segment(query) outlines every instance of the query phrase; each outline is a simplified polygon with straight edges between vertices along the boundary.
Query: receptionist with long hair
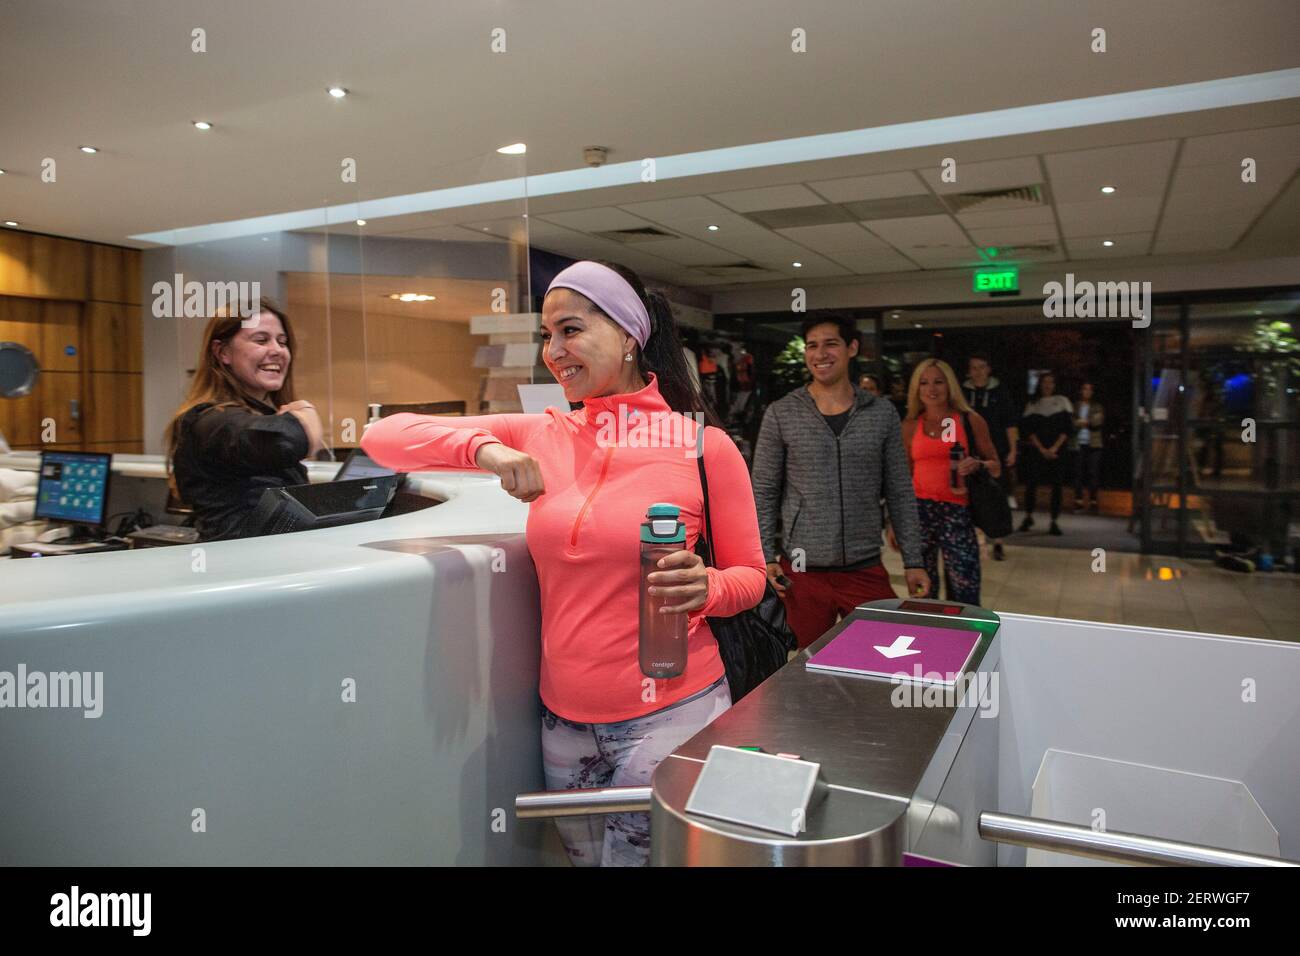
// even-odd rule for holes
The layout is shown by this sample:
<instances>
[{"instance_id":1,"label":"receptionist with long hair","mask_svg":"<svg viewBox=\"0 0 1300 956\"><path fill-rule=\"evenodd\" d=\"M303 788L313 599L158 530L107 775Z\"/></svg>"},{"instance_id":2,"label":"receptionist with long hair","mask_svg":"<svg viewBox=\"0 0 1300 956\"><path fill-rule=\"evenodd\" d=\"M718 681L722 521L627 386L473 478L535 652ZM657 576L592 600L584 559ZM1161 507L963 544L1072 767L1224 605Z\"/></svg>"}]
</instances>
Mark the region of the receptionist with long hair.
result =
<instances>
[{"instance_id":1,"label":"receptionist with long hair","mask_svg":"<svg viewBox=\"0 0 1300 956\"><path fill-rule=\"evenodd\" d=\"M208 321L189 393L175 414L167 433L168 454L179 498L193 508L201 541L241 537L241 525L265 489L307 483L307 473L301 462L325 446L319 414L310 402L295 399L292 374L294 340L289 318L264 298L256 315L242 320L237 313L219 315Z\"/></svg>"}]
</instances>

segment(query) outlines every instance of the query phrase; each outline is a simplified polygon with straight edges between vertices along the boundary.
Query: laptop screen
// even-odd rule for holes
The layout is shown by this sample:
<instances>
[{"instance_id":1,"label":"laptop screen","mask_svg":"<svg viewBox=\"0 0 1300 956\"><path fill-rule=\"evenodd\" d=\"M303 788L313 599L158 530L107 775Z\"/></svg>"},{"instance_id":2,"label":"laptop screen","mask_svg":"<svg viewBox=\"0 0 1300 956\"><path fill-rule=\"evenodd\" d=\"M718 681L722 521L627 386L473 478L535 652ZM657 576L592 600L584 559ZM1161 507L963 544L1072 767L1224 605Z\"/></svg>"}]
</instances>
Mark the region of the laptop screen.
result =
<instances>
[{"instance_id":1,"label":"laptop screen","mask_svg":"<svg viewBox=\"0 0 1300 956\"><path fill-rule=\"evenodd\" d=\"M396 474L394 470L382 466L358 449L352 451L341 467L333 480L340 481L361 478L390 476Z\"/></svg>"}]
</instances>

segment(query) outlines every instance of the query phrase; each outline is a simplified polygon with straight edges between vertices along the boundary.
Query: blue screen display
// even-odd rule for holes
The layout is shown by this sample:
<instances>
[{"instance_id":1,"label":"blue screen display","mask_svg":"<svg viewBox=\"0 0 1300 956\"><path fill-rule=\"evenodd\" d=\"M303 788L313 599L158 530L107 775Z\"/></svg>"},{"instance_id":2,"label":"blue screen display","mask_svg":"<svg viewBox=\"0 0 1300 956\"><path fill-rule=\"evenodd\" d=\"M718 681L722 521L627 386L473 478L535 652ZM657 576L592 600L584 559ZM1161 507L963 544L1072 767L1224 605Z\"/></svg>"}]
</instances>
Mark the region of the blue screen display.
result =
<instances>
[{"instance_id":1,"label":"blue screen display","mask_svg":"<svg viewBox=\"0 0 1300 956\"><path fill-rule=\"evenodd\" d=\"M111 455L68 452L42 452L35 516L42 519L98 525L103 522Z\"/></svg>"}]
</instances>

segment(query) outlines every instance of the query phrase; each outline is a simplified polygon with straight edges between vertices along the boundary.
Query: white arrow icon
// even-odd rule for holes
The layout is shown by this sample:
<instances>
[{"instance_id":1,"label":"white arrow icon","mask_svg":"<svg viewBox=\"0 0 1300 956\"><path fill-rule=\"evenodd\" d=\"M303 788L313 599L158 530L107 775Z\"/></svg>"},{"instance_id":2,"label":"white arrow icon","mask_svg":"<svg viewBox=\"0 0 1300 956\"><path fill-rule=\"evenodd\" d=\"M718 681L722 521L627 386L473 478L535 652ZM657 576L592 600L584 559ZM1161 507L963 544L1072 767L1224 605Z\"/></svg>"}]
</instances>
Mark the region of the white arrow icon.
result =
<instances>
[{"instance_id":1,"label":"white arrow icon","mask_svg":"<svg viewBox=\"0 0 1300 956\"><path fill-rule=\"evenodd\" d=\"M896 658L921 653L920 650L909 648L915 637L901 635L894 639L893 643L889 646L873 645L875 649L888 658Z\"/></svg>"}]
</instances>

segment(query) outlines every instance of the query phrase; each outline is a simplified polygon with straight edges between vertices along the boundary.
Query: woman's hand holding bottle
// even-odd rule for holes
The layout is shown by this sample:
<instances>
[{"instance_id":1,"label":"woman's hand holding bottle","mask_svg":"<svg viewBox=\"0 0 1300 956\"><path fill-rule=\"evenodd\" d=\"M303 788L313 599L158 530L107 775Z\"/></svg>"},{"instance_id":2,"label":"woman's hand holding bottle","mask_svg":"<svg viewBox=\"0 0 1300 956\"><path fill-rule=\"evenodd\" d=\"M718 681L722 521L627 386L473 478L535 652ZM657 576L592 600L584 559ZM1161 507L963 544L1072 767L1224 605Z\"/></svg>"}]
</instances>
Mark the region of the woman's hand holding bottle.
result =
<instances>
[{"instance_id":1,"label":"woman's hand holding bottle","mask_svg":"<svg viewBox=\"0 0 1300 956\"><path fill-rule=\"evenodd\" d=\"M680 613L698 610L705 606L708 596L707 566L699 555L687 550L678 550L667 555L657 563L660 569L646 576L649 586L648 593L662 599L678 602L662 608L662 613Z\"/></svg>"}]
</instances>

